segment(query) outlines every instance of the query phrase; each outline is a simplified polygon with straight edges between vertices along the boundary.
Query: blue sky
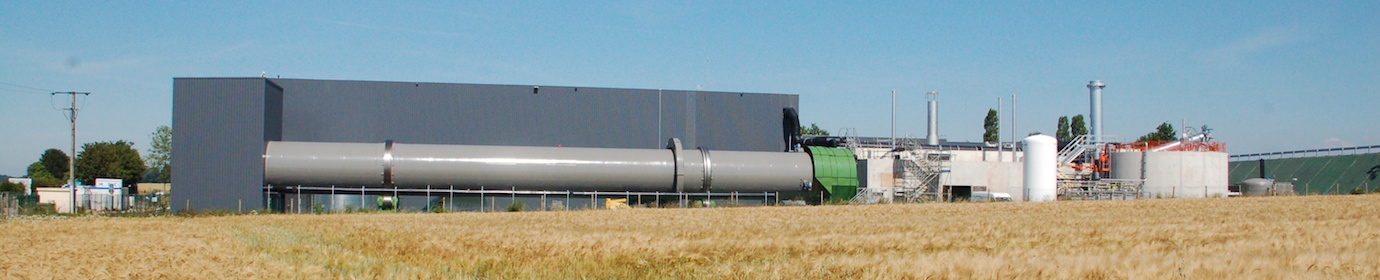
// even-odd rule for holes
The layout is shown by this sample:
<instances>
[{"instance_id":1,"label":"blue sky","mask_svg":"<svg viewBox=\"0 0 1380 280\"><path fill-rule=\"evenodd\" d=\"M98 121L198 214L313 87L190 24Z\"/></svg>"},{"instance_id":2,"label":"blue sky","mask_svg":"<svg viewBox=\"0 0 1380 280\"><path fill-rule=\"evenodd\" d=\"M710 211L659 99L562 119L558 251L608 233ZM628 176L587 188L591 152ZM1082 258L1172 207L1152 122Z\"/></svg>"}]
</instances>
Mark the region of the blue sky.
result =
<instances>
[{"instance_id":1,"label":"blue sky","mask_svg":"<svg viewBox=\"0 0 1380 280\"><path fill-rule=\"evenodd\" d=\"M132 140L143 153L154 127L171 124L172 77L246 77L267 73L270 77L674 89L800 94L802 121L831 130L854 128L864 136L890 136L890 91L899 92L898 134L924 136L924 92L940 91L940 136L953 141L980 141L985 111L1017 94L1017 133L1054 132L1057 116L1088 113L1087 81L1105 80L1105 133L1134 139L1163 122L1209 125L1232 154L1380 144L1377 105L1380 89L1380 1L1051 1L1005 2L947 1L923 2L677 1L433 2L349 1L296 2L4 1L0 11L0 115L7 132L0 145L0 174L19 176L46 149L68 147L68 125L51 91L92 91L81 107L78 142Z\"/></svg>"}]
</instances>

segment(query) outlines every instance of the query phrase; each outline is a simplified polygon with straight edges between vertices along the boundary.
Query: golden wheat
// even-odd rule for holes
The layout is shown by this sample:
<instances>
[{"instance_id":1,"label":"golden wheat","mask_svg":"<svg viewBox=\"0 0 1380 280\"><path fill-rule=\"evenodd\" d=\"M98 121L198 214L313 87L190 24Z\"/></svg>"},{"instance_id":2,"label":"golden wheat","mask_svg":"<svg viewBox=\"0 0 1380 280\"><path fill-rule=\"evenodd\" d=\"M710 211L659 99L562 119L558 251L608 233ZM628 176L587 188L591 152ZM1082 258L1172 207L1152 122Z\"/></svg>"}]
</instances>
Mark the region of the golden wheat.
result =
<instances>
[{"instance_id":1,"label":"golden wheat","mask_svg":"<svg viewBox=\"0 0 1380 280\"><path fill-rule=\"evenodd\" d=\"M1380 278L1380 195L1019 203L909 204L855 206L658 209L509 213L270 215L186 218L26 218L0 222L6 242L0 242L0 276L11 278L465 278L531 279L604 278L664 278L761 279L765 278L904 279L1092 278L1097 279L1215 279Z\"/></svg>"}]
</instances>

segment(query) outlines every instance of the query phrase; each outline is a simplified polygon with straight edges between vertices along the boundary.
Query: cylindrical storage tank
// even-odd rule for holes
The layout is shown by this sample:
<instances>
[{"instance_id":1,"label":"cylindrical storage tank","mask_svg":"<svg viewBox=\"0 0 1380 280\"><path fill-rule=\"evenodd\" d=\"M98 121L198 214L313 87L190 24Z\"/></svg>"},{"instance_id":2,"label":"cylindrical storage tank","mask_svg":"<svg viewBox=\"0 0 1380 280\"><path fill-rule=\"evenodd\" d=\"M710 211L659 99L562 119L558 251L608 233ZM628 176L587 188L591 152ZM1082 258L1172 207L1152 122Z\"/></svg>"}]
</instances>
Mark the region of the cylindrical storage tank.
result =
<instances>
[{"instance_id":1,"label":"cylindrical storage tank","mask_svg":"<svg viewBox=\"0 0 1380 280\"><path fill-rule=\"evenodd\" d=\"M1228 190L1228 156L1225 152L1205 151L1176 151L1144 152L1136 150L1110 152L1109 157L1112 165L1110 177L1117 179L1141 179L1143 174L1144 182L1140 195L1151 198L1185 198L1226 197Z\"/></svg>"},{"instance_id":2,"label":"cylindrical storage tank","mask_svg":"<svg viewBox=\"0 0 1380 280\"><path fill-rule=\"evenodd\" d=\"M1025 156L1023 174L1023 178L1026 201L1039 202L1057 200L1056 182L1057 174L1057 139L1046 135L1034 135L1023 139L1022 146Z\"/></svg>"},{"instance_id":3,"label":"cylindrical storage tank","mask_svg":"<svg viewBox=\"0 0 1380 280\"><path fill-rule=\"evenodd\" d=\"M675 165L672 150L538 147L450 145L395 144L392 151L394 184L408 188L441 187L534 190L563 190L582 191L605 190L634 191L674 191L673 180Z\"/></svg>"},{"instance_id":4,"label":"cylindrical storage tank","mask_svg":"<svg viewBox=\"0 0 1380 280\"><path fill-rule=\"evenodd\" d=\"M1142 153L1141 151L1120 151L1116 152L1110 152L1108 156L1110 167L1110 172L1108 178L1115 179L1124 179L1137 180L1142 179Z\"/></svg>"},{"instance_id":5,"label":"cylindrical storage tank","mask_svg":"<svg viewBox=\"0 0 1380 280\"><path fill-rule=\"evenodd\" d=\"M1270 192L1273 187L1274 182L1270 180L1261 178L1252 178L1244 181L1242 190L1244 196L1265 196L1270 195Z\"/></svg>"},{"instance_id":6,"label":"cylindrical storage tank","mask_svg":"<svg viewBox=\"0 0 1380 280\"><path fill-rule=\"evenodd\" d=\"M275 142L267 142L266 152L264 156L265 166L265 183L273 185L353 186L377 186L383 183L384 168L387 164L384 158L386 145L382 143L335 143L313 142Z\"/></svg>"}]
</instances>

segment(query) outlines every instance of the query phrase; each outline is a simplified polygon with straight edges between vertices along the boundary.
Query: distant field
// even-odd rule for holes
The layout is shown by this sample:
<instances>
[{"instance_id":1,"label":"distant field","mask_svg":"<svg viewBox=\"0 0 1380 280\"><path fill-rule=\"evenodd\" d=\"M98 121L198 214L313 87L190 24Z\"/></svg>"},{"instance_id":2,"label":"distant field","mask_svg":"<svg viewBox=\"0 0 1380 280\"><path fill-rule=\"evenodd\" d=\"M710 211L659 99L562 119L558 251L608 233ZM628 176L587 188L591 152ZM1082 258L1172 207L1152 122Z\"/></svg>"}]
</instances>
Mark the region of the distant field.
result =
<instances>
[{"instance_id":1,"label":"distant field","mask_svg":"<svg viewBox=\"0 0 1380 280\"><path fill-rule=\"evenodd\" d=\"M25 218L1 221L0 278L436 278L563 279L567 278L842 279L910 278L967 279L973 278L1214 279L1380 278L1380 195L1032 203L903 204L888 205L688 209L652 209L508 213L278 215L179 218Z\"/></svg>"}]
</instances>

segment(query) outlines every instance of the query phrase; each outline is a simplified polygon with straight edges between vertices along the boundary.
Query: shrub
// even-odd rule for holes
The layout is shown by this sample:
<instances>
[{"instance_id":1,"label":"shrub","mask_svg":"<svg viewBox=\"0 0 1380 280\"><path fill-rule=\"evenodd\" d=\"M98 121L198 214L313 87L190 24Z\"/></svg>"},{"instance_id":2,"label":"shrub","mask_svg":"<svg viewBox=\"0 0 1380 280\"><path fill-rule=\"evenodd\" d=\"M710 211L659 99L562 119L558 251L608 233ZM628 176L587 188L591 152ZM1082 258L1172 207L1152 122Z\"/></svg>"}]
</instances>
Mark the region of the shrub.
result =
<instances>
[{"instance_id":1,"label":"shrub","mask_svg":"<svg viewBox=\"0 0 1380 280\"><path fill-rule=\"evenodd\" d=\"M0 182L0 192L9 192L19 194L23 194L25 191L25 186L21 184L5 181L7 182Z\"/></svg>"},{"instance_id":2,"label":"shrub","mask_svg":"<svg viewBox=\"0 0 1380 280\"><path fill-rule=\"evenodd\" d=\"M442 203L435 205L431 206L428 210L428 212L433 213L446 213L450 212L448 208L449 207L446 207L444 203Z\"/></svg>"}]
</instances>

